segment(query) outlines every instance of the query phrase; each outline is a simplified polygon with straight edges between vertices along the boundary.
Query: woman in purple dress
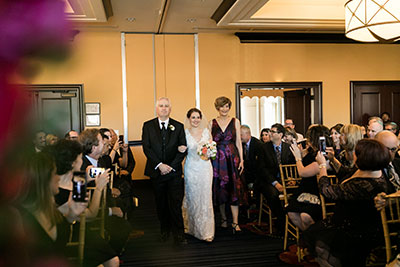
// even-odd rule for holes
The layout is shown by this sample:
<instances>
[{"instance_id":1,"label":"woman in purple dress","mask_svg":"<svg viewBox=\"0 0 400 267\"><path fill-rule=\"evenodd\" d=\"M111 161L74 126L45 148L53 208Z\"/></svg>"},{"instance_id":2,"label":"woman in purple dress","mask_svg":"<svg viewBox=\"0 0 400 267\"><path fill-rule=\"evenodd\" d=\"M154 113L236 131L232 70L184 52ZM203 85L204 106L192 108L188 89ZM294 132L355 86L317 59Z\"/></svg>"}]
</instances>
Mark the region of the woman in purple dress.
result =
<instances>
[{"instance_id":1,"label":"woman in purple dress","mask_svg":"<svg viewBox=\"0 0 400 267\"><path fill-rule=\"evenodd\" d=\"M213 169L213 195L214 205L219 205L221 216L221 227L228 228L227 219L225 211L225 205L230 204L232 215L232 227L233 233L241 230L238 223L239 204L243 202L245 197L244 190L245 183L242 180L241 174L243 170L243 161L242 146L240 136L240 121L228 115L232 104L230 99L226 97L220 97L215 100L215 107L219 113L219 116L210 122L211 130L213 139L217 144L217 154L216 159L212 161Z\"/></svg>"}]
</instances>

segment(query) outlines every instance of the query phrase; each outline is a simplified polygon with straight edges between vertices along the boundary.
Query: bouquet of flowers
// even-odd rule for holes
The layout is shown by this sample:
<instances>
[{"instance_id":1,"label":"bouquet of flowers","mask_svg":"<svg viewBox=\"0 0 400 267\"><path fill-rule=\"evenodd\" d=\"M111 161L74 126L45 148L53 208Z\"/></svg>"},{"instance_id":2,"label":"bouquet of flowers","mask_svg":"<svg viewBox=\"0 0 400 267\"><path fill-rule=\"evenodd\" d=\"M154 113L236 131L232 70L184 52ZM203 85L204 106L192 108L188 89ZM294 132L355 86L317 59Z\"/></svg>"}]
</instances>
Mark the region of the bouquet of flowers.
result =
<instances>
[{"instance_id":1,"label":"bouquet of flowers","mask_svg":"<svg viewBox=\"0 0 400 267\"><path fill-rule=\"evenodd\" d=\"M199 145L198 148L197 152L201 159L206 161L211 158L213 160L216 158L217 150L216 142L212 141L209 141L209 142L202 144L204 145Z\"/></svg>"}]
</instances>

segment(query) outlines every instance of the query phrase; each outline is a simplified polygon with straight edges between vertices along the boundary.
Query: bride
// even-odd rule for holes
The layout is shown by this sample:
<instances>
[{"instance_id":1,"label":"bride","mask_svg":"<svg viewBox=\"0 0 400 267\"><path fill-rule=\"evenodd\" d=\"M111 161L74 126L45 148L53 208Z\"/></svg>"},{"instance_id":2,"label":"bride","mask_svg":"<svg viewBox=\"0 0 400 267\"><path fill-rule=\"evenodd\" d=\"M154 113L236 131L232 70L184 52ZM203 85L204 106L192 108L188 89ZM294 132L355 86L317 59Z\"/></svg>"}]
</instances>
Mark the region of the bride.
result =
<instances>
[{"instance_id":1,"label":"bride","mask_svg":"<svg viewBox=\"0 0 400 267\"><path fill-rule=\"evenodd\" d=\"M207 123L203 123L202 114L199 109L193 108L187 112L187 117L185 125L185 131L187 143L188 154L186 158L184 171L185 187L185 195L182 208L184 221L185 233L192 235L197 238L211 243L214 237L214 217L212 199L212 186L213 174L212 165L210 159L202 160L198 154L198 147L211 141L211 134L207 127Z\"/></svg>"}]
</instances>

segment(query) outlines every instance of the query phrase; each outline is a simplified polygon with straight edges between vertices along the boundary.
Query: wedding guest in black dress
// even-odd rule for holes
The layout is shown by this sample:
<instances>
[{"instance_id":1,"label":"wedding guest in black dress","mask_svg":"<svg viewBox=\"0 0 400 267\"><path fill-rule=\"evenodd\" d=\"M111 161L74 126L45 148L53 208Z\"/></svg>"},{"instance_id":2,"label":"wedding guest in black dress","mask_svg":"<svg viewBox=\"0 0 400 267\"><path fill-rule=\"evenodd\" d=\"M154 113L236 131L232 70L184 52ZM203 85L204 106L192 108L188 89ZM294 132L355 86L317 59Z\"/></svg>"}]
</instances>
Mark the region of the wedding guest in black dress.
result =
<instances>
[{"instance_id":1,"label":"wedding guest in black dress","mask_svg":"<svg viewBox=\"0 0 400 267\"><path fill-rule=\"evenodd\" d=\"M306 134L307 142L307 146L303 157L299 147L301 147L294 144L291 145L291 150L296 160L297 169L300 177L304 178L301 181L298 189L291 199L287 208L288 215L291 221L303 231L315 222L321 219L322 213L319 197L319 193L316 176L319 172L319 168L318 164L315 160L315 157L319 148L319 138L324 136L328 146L331 146L331 140L329 136L329 129L322 125L313 125L308 130Z\"/></svg>"},{"instance_id":2,"label":"wedding guest in black dress","mask_svg":"<svg viewBox=\"0 0 400 267\"><path fill-rule=\"evenodd\" d=\"M340 141L343 149L337 158L333 147L326 147L326 157L330 160L329 164L335 172L338 179L340 181L349 177L358 169L355 165L355 160L353 157L355 148L359 140L363 138L361 126L354 124L348 124L343 126L340 130Z\"/></svg>"},{"instance_id":3,"label":"wedding guest in black dress","mask_svg":"<svg viewBox=\"0 0 400 267\"><path fill-rule=\"evenodd\" d=\"M311 226L304 234L305 242L311 253L317 256L317 260L321 266L365 266L366 258L372 248L378 245L382 236L380 218L378 211L374 208L374 197L381 192L387 192L388 185L381 170L389 164L390 160L390 155L388 149L381 143L375 140L369 139L365 139L359 141L355 149L355 158L358 169L351 177L343 181L339 184L332 185L327 177L326 166L326 158L319 152L316 159L321 169L318 178L318 183L321 194L328 198L336 201L335 211L333 216L325 219Z\"/></svg>"},{"instance_id":4,"label":"wedding guest in black dress","mask_svg":"<svg viewBox=\"0 0 400 267\"><path fill-rule=\"evenodd\" d=\"M334 126L330 128L331 137L333 142L333 148L335 155L336 158L339 158L339 155L342 150L342 148L340 138L341 134L340 133L341 128L345 125L339 123Z\"/></svg>"},{"instance_id":5,"label":"wedding guest in black dress","mask_svg":"<svg viewBox=\"0 0 400 267\"><path fill-rule=\"evenodd\" d=\"M65 249L69 234L69 225L68 221L76 220L81 213L86 209L87 203L77 203L70 200L68 206L68 216L65 217L57 210L54 199L54 195L58 193L58 184L60 179L56 172L55 164L53 158L46 153L39 152L32 156L26 167L25 179L23 184L21 190L25 192L18 201L21 204L19 209L21 216L26 239L23 249L25 249L28 258L29 266L49 266L52 264L55 266L69 266L65 253Z\"/></svg>"}]
</instances>

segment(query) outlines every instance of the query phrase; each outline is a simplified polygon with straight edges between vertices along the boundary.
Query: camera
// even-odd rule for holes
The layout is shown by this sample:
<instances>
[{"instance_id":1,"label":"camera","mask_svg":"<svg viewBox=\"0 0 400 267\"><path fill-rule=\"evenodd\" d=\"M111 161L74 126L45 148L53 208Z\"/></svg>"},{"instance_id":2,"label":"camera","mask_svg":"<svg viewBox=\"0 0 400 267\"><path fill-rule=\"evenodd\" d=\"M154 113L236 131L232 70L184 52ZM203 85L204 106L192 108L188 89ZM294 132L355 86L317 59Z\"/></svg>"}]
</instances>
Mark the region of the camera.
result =
<instances>
[{"instance_id":1,"label":"camera","mask_svg":"<svg viewBox=\"0 0 400 267\"><path fill-rule=\"evenodd\" d=\"M119 135L119 140L117 141L124 143L124 135Z\"/></svg>"},{"instance_id":2,"label":"camera","mask_svg":"<svg viewBox=\"0 0 400 267\"><path fill-rule=\"evenodd\" d=\"M76 176L74 176L72 180L73 184L72 195L72 199L77 202L86 202L86 188L87 190L86 180L84 177Z\"/></svg>"},{"instance_id":3,"label":"camera","mask_svg":"<svg viewBox=\"0 0 400 267\"><path fill-rule=\"evenodd\" d=\"M89 172L89 176L92 178L96 178L99 175L105 172L105 168L102 168L95 167L91 168Z\"/></svg>"},{"instance_id":4,"label":"camera","mask_svg":"<svg viewBox=\"0 0 400 267\"><path fill-rule=\"evenodd\" d=\"M324 136L320 136L322 137L319 137L319 151L324 155L326 155L326 138Z\"/></svg>"}]
</instances>

